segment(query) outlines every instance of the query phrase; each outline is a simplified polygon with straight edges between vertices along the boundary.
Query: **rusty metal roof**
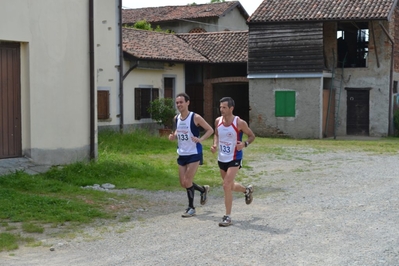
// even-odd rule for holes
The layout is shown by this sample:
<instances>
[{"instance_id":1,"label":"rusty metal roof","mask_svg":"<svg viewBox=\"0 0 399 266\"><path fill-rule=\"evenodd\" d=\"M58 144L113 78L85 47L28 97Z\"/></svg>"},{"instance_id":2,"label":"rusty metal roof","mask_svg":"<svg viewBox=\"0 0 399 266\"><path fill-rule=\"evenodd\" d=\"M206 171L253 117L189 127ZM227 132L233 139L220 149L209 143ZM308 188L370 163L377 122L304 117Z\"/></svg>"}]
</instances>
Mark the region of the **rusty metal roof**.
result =
<instances>
[{"instance_id":1,"label":"rusty metal roof","mask_svg":"<svg viewBox=\"0 0 399 266\"><path fill-rule=\"evenodd\" d=\"M178 37L184 40L194 49L200 53L207 58L210 62L215 63L246 63L248 58L248 31L225 31L221 32L200 33L190 34L177 34Z\"/></svg>"},{"instance_id":2,"label":"rusty metal roof","mask_svg":"<svg viewBox=\"0 0 399 266\"><path fill-rule=\"evenodd\" d=\"M392 13L397 3L397 0L264 0L248 20L249 23L275 22L294 21L312 21L335 20L389 20Z\"/></svg>"},{"instance_id":3,"label":"rusty metal roof","mask_svg":"<svg viewBox=\"0 0 399 266\"><path fill-rule=\"evenodd\" d=\"M207 4L192 5L178 6L172 6L154 7L131 9L122 9L122 24L132 24L136 22L141 20L145 20L150 23L162 22L183 19L195 19L199 18L222 17L228 12L237 7L245 19L248 19L249 16L245 10L242 6L239 1L227 1L227 2Z\"/></svg>"}]
</instances>

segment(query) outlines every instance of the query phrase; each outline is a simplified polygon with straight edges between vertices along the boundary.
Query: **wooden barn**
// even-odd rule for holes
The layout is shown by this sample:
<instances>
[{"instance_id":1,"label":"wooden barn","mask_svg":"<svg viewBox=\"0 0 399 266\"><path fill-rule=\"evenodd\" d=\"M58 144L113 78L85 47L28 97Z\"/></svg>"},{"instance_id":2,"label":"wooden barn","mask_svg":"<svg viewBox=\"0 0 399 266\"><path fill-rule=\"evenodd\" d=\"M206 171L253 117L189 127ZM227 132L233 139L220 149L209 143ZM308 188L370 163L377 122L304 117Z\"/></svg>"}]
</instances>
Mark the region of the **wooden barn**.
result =
<instances>
[{"instance_id":1,"label":"wooden barn","mask_svg":"<svg viewBox=\"0 0 399 266\"><path fill-rule=\"evenodd\" d=\"M345 135L386 136L392 134L393 130L392 122L393 96L397 91L399 63L398 56L399 11L396 0L384 0L366 1L356 0L330 1L306 0L299 1L277 0L265 0L248 20L249 28L248 57L249 98L252 110L250 114L251 126L257 134L265 136L282 135L297 138L318 138Z\"/></svg>"}]
</instances>

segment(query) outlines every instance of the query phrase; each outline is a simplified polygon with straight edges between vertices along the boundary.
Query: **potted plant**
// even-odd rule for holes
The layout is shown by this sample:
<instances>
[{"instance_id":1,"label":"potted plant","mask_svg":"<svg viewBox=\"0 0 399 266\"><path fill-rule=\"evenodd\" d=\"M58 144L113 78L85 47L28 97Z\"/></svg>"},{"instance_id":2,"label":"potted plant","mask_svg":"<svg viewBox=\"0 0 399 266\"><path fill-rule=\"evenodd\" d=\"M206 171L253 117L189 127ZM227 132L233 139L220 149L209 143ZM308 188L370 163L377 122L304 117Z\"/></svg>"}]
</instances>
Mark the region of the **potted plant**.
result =
<instances>
[{"instance_id":1,"label":"potted plant","mask_svg":"<svg viewBox=\"0 0 399 266\"><path fill-rule=\"evenodd\" d=\"M174 100L171 98L159 98L150 102L150 107L149 105L148 111L150 114L152 119L156 121L159 125L163 126L163 128L159 129L160 135L166 135L170 134L171 131L173 126L173 119L176 114Z\"/></svg>"}]
</instances>

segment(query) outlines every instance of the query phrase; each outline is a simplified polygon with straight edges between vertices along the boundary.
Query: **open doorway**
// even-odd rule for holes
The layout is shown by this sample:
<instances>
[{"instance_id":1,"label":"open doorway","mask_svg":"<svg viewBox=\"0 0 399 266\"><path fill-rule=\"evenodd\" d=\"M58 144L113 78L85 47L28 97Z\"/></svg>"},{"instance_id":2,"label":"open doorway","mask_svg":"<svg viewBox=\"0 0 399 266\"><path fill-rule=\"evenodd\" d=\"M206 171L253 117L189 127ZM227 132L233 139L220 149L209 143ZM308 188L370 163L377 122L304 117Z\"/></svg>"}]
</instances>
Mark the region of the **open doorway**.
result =
<instances>
[{"instance_id":1,"label":"open doorway","mask_svg":"<svg viewBox=\"0 0 399 266\"><path fill-rule=\"evenodd\" d=\"M368 22L342 22L338 23L337 36L337 42L338 58L337 67L367 67L368 48L369 40L369 33Z\"/></svg>"},{"instance_id":2,"label":"open doorway","mask_svg":"<svg viewBox=\"0 0 399 266\"><path fill-rule=\"evenodd\" d=\"M213 102L213 121L220 115L219 107L220 103L219 100L224 97L231 97L235 102L234 115L238 116L249 124L249 111L250 107L249 102L249 87L248 83L219 83L217 84L213 84L213 93L214 97Z\"/></svg>"}]
</instances>

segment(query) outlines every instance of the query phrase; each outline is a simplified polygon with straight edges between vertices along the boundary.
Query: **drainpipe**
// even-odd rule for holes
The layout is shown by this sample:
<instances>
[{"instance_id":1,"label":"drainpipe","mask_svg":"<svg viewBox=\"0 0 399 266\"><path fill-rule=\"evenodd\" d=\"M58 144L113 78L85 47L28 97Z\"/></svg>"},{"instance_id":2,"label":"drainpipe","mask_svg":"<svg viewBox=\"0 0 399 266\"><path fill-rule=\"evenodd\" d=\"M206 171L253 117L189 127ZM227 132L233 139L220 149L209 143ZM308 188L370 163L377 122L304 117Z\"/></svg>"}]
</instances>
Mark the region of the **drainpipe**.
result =
<instances>
[{"instance_id":1,"label":"drainpipe","mask_svg":"<svg viewBox=\"0 0 399 266\"><path fill-rule=\"evenodd\" d=\"M384 32L387 36L390 41L392 46L391 52L391 56L390 75L390 81L389 100L389 122L388 133L391 137L393 134L393 129L392 112L393 114L392 105L393 85L393 79L394 59L394 41L391 37L388 32L383 25L382 22L379 22L380 25Z\"/></svg>"},{"instance_id":2,"label":"drainpipe","mask_svg":"<svg viewBox=\"0 0 399 266\"><path fill-rule=\"evenodd\" d=\"M122 42L123 44L122 37L122 0L119 0L119 4L118 2L119 8L119 24L118 22L119 28L119 95L120 115L120 132L123 133L124 125L124 105L123 84L123 79L124 81L123 74L123 51Z\"/></svg>"},{"instance_id":3,"label":"drainpipe","mask_svg":"<svg viewBox=\"0 0 399 266\"><path fill-rule=\"evenodd\" d=\"M89 75L90 83L89 87L90 91L90 120L89 125L90 129L90 160L96 159L95 158L95 112L95 81L94 58L94 0L89 0L89 56L90 66L89 70L90 74Z\"/></svg>"}]
</instances>

